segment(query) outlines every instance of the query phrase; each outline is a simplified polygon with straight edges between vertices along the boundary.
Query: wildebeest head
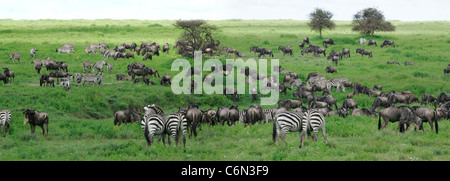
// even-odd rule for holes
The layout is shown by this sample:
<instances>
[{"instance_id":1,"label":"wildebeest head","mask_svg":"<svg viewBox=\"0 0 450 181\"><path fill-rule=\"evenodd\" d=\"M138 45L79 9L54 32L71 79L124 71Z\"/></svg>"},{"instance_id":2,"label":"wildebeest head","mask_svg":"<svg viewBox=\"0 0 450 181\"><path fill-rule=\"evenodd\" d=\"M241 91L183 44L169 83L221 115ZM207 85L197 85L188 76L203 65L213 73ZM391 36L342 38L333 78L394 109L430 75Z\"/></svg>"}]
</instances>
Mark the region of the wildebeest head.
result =
<instances>
[{"instance_id":1,"label":"wildebeest head","mask_svg":"<svg viewBox=\"0 0 450 181\"><path fill-rule=\"evenodd\" d=\"M25 109L27 110L23 111L23 113L25 116L24 125L26 125L29 121L29 119L35 116L35 111L31 109Z\"/></svg>"}]
</instances>

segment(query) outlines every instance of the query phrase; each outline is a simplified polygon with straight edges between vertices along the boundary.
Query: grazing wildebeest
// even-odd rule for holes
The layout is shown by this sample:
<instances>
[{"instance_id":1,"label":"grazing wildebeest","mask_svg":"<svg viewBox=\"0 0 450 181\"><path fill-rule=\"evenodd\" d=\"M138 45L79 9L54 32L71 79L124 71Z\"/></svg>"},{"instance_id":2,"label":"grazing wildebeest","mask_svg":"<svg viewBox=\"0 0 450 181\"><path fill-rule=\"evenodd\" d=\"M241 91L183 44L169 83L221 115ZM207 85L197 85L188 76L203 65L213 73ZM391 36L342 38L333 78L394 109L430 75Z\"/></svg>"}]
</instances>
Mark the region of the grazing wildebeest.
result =
<instances>
[{"instance_id":1,"label":"grazing wildebeest","mask_svg":"<svg viewBox=\"0 0 450 181\"><path fill-rule=\"evenodd\" d=\"M373 116L376 114L370 110L366 108L359 109L357 108L355 109L353 109L351 115L354 116Z\"/></svg>"},{"instance_id":2,"label":"grazing wildebeest","mask_svg":"<svg viewBox=\"0 0 450 181\"><path fill-rule=\"evenodd\" d=\"M376 40L369 40L368 45L368 46L373 45L377 46Z\"/></svg>"},{"instance_id":3,"label":"grazing wildebeest","mask_svg":"<svg viewBox=\"0 0 450 181\"><path fill-rule=\"evenodd\" d=\"M353 109L358 108L358 103L352 99L345 99L343 103L342 107L348 109L346 110L352 109L353 112Z\"/></svg>"},{"instance_id":4,"label":"grazing wildebeest","mask_svg":"<svg viewBox=\"0 0 450 181\"><path fill-rule=\"evenodd\" d=\"M62 71L57 70L59 71L51 72L50 72L49 76L51 77L55 77L57 78L57 82L59 85L59 78L64 77L66 77L70 75L66 72Z\"/></svg>"},{"instance_id":5,"label":"grazing wildebeest","mask_svg":"<svg viewBox=\"0 0 450 181\"><path fill-rule=\"evenodd\" d=\"M43 74L42 76L41 74L40 81L40 85L42 88L43 83L45 85L53 85L51 86L55 87L54 82L54 78L49 76L45 74Z\"/></svg>"},{"instance_id":6,"label":"grazing wildebeest","mask_svg":"<svg viewBox=\"0 0 450 181\"><path fill-rule=\"evenodd\" d=\"M202 118L203 122L204 122L209 125L212 126L216 125L217 123L216 111L215 111L210 108L210 109L203 112L203 116Z\"/></svg>"},{"instance_id":7,"label":"grazing wildebeest","mask_svg":"<svg viewBox=\"0 0 450 181\"><path fill-rule=\"evenodd\" d=\"M258 54L258 58L264 57L266 54L272 57L274 57L273 53L271 49L262 48L259 55Z\"/></svg>"},{"instance_id":8,"label":"grazing wildebeest","mask_svg":"<svg viewBox=\"0 0 450 181\"><path fill-rule=\"evenodd\" d=\"M13 83L14 81L15 75L13 71L11 71L7 68L3 68L4 70L4 75L7 77L5 78L12 79Z\"/></svg>"},{"instance_id":9,"label":"grazing wildebeest","mask_svg":"<svg viewBox=\"0 0 450 181\"><path fill-rule=\"evenodd\" d=\"M342 57L345 57L345 55L349 55L347 56L350 57L350 50L346 48L343 48L342 53Z\"/></svg>"},{"instance_id":10,"label":"grazing wildebeest","mask_svg":"<svg viewBox=\"0 0 450 181\"><path fill-rule=\"evenodd\" d=\"M143 59L144 61L148 59L152 60L152 58L153 54L151 53L147 53L144 57Z\"/></svg>"},{"instance_id":11,"label":"grazing wildebeest","mask_svg":"<svg viewBox=\"0 0 450 181\"><path fill-rule=\"evenodd\" d=\"M339 109L327 112L328 113L324 114L324 116L329 117L336 115L339 115L337 116L345 118L348 114L347 109L343 108L339 108Z\"/></svg>"},{"instance_id":12,"label":"grazing wildebeest","mask_svg":"<svg viewBox=\"0 0 450 181\"><path fill-rule=\"evenodd\" d=\"M168 74L164 74L160 81L160 85L167 85L165 86L171 85L171 81L169 80L171 80L171 76Z\"/></svg>"},{"instance_id":13,"label":"grazing wildebeest","mask_svg":"<svg viewBox=\"0 0 450 181\"><path fill-rule=\"evenodd\" d=\"M438 119L436 111L430 108L414 106L412 108L415 114L419 116L424 119L421 120L420 130L421 129L424 131L422 123L424 122L428 122L430 124L431 130L432 132L433 130L433 122L434 122L436 130L436 134L438 134Z\"/></svg>"},{"instance_id":14,"label":"grazing wildebeest","mask_svg":"<svg viewBox=\"0 0 450 181\"><path fill-rule=\"evenodd\" d=\"M12 58L13 62L14 64L16 59L18 59L18 61L20 61L20 57L21 57L20 53L19 53L14 52L10 53L10 61Z\"/></svg>"},{"instance_id":15,"label":"grazing wildebeest","mask_svg":"<svg viewBox=\"0 0 450 181\"><path fill-rule=\"evenodd\" d=\"M327 57L328 60L331 59L333 63L337 66L338 64L339 57L337 56L331 56L331 55Z\"/></svg>"},{"instance_id":16,"label":"grazing wildebeest","mask_svg":"<svg viewBox=\"0 0 450 181\"><path fill-rule=\"evenodd\" d=\"M389 64L400 65L400 63L396 61L390 61L392 62L387 61L388 66Z\"/></svg>"},{"instance_id":17,"label":"grazing wildebeest","mask_svg":"<svg viewBox=\"0 0 450 181\"><path fill-rule=\"evenodd\" d=\"M31 134L34 134L36 125L42 128L43 132L43 135L47 135L48 137L48 126L49 118L46 112L39 112L31 109L27 109L22 113L25 115L25 119L24 124L25 126L28 122L30 124L31 128ZM46 126L46 130L44 129L44 125Z\"/></svg>"},{"instance_id":18,"label":"grazing wildebeest","mask_svg":"<svg viewBox=\"0 0 450 181\"><path fill-rule=\"evenodd\" d=\"M442 93L440 94L439 94L435 103L435 107L439 106L439 104L444 103L448 101L450 101L450 94L448 93Z\"/></svg>"},{"instance_id":19,"label":"grazing wildebeest","mask_svg":"<svg viewBox=\"0 0 450 181\"><path fill-rule=\"evenodd\" d=\"M123 123L133 123L139 121L141 121L141 115L132 110L132 109L129 108L125 110L120 110L115 113L114 116L114 125L120 126Z\"/></svg>"},{"instance_id":20,"label":"grazing wildebeest","mask_svg":"<svg viewBox=\"0 0 450 181\"><path fill-rule=\"evenodd\" d=\"M68 65L66 63L59 61L57 62L56 63L58 67L58 70L65 70L63 71L68 72Z\"/></svg>"},{"instance_id":21,"label":"grazing wildebeest","mask_svg":"<svg viewBox=\"0 0 450 181\"><path fill-rule=\"evenodd\" d=\"M169 47L168 43L165 43L163 46L163 53L167 52L168 54L169 52Z\"/></svg>"},{"instance_id":22,"label":"grazing wildebeest","mask_svg":"<svg viewBox=\"0 0 450 181\"><path fill-rule=\"evenodd\" d=\"M370 110L375 110L379 107L383 107L386 108L391 106L389 102L387 97L379 97L375 98L374 102L371 107Z\"/></svg>"},{"instance_id":23,"label":"grazing wildebeest","mask_svg":"<svg viewBox=\"0 0 450 181\"><path fill-rule=\"evenodd\" d=\"M326 72L329 73L338 73L336 68L335 68L331 66L327 66L326 68Z\"/></svg>"},{"instance_id":24,"label":"grazing wildebeest","mask_svg":"<svg viewBox=\"0 0 450 181\"><path fill-rule=\"evenodd\" d=\"M356 53L358 53L362 55L362 56L367 55L369 56L367 57L373 57L373 55L371 51L369 50L368 50L357 48L356 51Z\"/></svg>"},{"instance_id":25,"label":"grazing wildebeest","mask_svg":"<svg viewBox=\"0 0 450 181\"><path fill-rule=\"evenodd\" d=\"M39 51L35 48L33 48L30 50L30 54L32 58L35 58L36 54L36 51Z\"/></svg>"},{"instance_id":26,"label":"grazing wildebeest","mask_svg":"<svg viewBox=\"0 0 450 181\"><path fill-rule=\"evenodd\" d=\"M246 55L246 54L238 52L237 50L235 53L235 57L245 57Z\"/></svg>"},{"instance_id":27,"label":"grazing wildebeest","mask_svg":"<svg viewBox=\"0 0 450 181\"><path fill-rule=\"evenodd\" d=\"M383 48L387 46L388 45L389 45L395 48L395 46L394 41L390 40L384 40L384 41L380 47Z\"/></svg>"},{"instance_id":28,"label":"grazing wildebeest","mask_svg":"<svg viewBox=\"0 0 450 181\"><path fill-rule=\"evenodd\" d=\"M417 64L412 62L409 62L405 61L404 65L407 66L417 66Z\"/></svg>"},{"instance_id":29,"label":"grazing wildebeest","mask_svg":"<svg viewBox=\"0 0 450 181\"><path fill-rule=\"evenodd\" d=\"M309 37L307 37L303 39L303 43L305 43L310 44L309 39Z\"/></svg>"},{"instance_id":30,"label":"grazing wildebeest","mask_svg":"<svg viewBox=\"0 0 450 181\"><path fill-rule=\"evenodd\" d=\"M278 49L280 51L283 53L283 56L288 53L291 55L293 54L293 50L289 45L287 46L279 46Z\"/></svg>"},{"instance_id":31,"label":"grazing wildebeest","mask_svg":"<svg viewBox=\"0 0 450 181\"><path fill-rule=\"evenodd\" d=\"M257 54L255 53L260 53L262 48L261 48L257 46L254 46L250 48L250 53L253 52L254 52L255 56Z\"/></svg>"},{"instance_id":32,"label":"grazing wildebeest","mask_svg":"<svg viewBox=\"0 0 450 181\"><path fill-rule=\"evenodd\" d=\"M436 100L436 96L435 98L433 95L425 93L422 94L422 99L420 104L422 105L423 104L431 104L429 103L433 104Z\"/></svg>"},{"instance_id":33,"label":"grazing wildebeest","mask_svg":"<svg viewBox=\"0 0 450 181\"><path fill-rule=\"evenodd\" d=\"M299 47L300 49L304 48L304 43L299 43Z\"/></svg>"},{"instance_id":34,"label":"grazing wildebeest","mask_svg":"<svg viewBox=\"0 0 450 181\"><path fill-rule=\"evenodd\" d=\"M378 130L382 128L386 128L388 122L395 122L399 121L398 128L400 132L405 133L405 132L407 128L411 123L415 124L416 128L420 128L422 118L416 115L412 109L406 106L402 106L398 107L389 107L382 110L381 110L379 115ZM381 122L381 117L383 117L384 123L382 126Z\"/></svg>"},{"instance_id":35,"label":"grazing wildebeest","mask_svg":"<svg viewBox=\"0 0 450 181\"><path fill-rule=\"evenodd\" d=\"M367 45L367 40L363 38L360 38L358 42L361 44L359 45Z\"/></svg>"},{"instance_id":36,"label":"grazing wildebeest","mask_svg":"<svg viewBox=\"0 0 450 181\"><path fill-rule=\"evenodd\" d=\"M189 105L188 109L186 112L187 125L190 138L192 135L192 133L194 133L194 137L197 137L197 131L196 129L198 125L202 122L202 111L195 105Z\"/></svg>"},{"instance_id":37,"label":"grazing wildebeest","mask_svg":"<svg viewBox=\"0 0 450 181\"><path fill-rule=\"evenodd\" d=\"M331 39L326 39L323 41L323 45L325 48L327 44L331 45L335 45L333 40Z\"/></svg>"}]
</instances>

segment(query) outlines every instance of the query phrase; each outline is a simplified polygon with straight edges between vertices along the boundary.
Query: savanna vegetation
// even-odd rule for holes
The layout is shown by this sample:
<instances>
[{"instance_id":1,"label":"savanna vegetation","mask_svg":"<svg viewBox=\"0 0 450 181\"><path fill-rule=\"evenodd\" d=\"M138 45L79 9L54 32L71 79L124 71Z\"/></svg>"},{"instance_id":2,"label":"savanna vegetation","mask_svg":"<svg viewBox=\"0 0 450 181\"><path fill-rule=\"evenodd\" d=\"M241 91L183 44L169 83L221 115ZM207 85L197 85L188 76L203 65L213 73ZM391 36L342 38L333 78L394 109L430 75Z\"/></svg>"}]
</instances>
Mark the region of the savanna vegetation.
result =
<instances>
[{"instance_id":1,"label":"savanna vegetation","mask_svg":"<svg viewBox=\"0 0 450 181\"><path fill-rule=\"evenodd\" d=\"M287 134L288 147L282 144L277 148L272 140L272 124L258 124L246 127L242 124L231 126L203 126L197 138L187 138L186 151L182 146L169 148L158 141L147 149L142 129L138 123L114 127L113 116L116 111L128 108L142 109L142 105L157 104L167 113L178 111L178 107L186 107L190 103L198 105L202 109L215 109L219 106L239 105L240 109L247 108L256 102L251 102L251 94L241 95L237 104L223 95L174 95L170 87L160 86L158 78L149 78L158 85L135 84L131 81L116 81L116 73L126 74L127 65L133 62L143 63L148 67L155 68L162 74L177 75L170 70L173 59L183 58L174 51L143 61L141 56L135 55L136 59L106 59L114 64L113 73L104 72L104 86L74 86L66 92L61 86L51 87L39 87L39 75L35 70L29 52L31 48L37 48L36 59L49 58L67 63L69 74L82 73L82 62L87 60L94 62L105 59L99 54L86 56L84 48L91 43L107 43L111 48L123 43L157 42L162 45L168 42L171 50L183 31L173 26L176 21L112 20L15 20L2 19L0 23L0 67L6 67L15 72L15 81L7 84L0 83L0 110L7 109L12 113L11 127L5 137L0 137L0 160L269 160L403 160L450 160L450 122L444 119L439 121L439 134L431 132L428 124L424 124L425 132L409 129L404 135L398 132L396 123L389 123L388 127L380 131L377 129L378 117L326 117L328 146L320 136L317 143L308 138L300 150L298 133ZM276 58L285 69L298 73L300 79L305 80L310 72L322 73L326 78L343 77L370 87L376 84L383 85L383 92L407 90L418 96L427 93L436 96L443 92L450 93L450 75L442 73L449 63L448 50L450 46L449 22L391 22L396 28L396 32L378 32L372 37L352 31L352 21L336 21L334 30L322 32L322 38L310 29L306 21L282 20L239 20L207 21L218 28L214 33L214 39L220 40L220 46L230 47L247 54L247 58L258 58L248 51L252 45L272 49ZM332 38L335 44L328 47L327 52L347 48L351 50L351 57L341 60L337 66L338 74L326 74L325 67L333 63L325 57L302 56L298 45L305 37L309 37L312 44L321 46L323 39ZM24 125L23 110L28 107L49 114L49 136L43 136L39 127L31 134L29 125ZM364 47L358 43L359 38L374 39L381 43L384 39L395 40L396 48ZM369 108L375 99L360 93L353 98L361 108ZM66 43L74 43L76 52L70 55L56 53L55 49ZM345 92L332 92L340 107L350 90ZM374 57L361 56L355 53L356 48L365 48L372 51ZM294 55L284 55L276 49L288 45L294 48ZM19 52L22 56L19 62L13 63L9 58L10 52ZM293 90L288 90L287 95L281 94L280 99L292 99ZM211 57L224 61L232 56L222 55ZM399 61L401 66L387 65L386 61ZM413 62L418 66L403 66L404 61ZM48 74L44 67L40 74ZM267 105L262 108L277 107Z\"/></svg>"}]
</instances>

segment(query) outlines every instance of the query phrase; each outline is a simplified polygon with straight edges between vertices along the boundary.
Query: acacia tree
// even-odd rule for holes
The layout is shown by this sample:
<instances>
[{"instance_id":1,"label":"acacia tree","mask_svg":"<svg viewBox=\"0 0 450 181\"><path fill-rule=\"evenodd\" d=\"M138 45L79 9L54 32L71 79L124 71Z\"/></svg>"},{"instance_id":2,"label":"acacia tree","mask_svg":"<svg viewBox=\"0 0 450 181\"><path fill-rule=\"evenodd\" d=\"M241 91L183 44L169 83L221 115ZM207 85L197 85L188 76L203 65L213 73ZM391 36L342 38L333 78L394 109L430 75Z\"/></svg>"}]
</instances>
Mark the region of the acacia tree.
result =
<instances>
[{"instance_id":1,"label":"acacia tree","mask_svg":"<svg viewBox=\"0 0 450 181\"><path fill-rule=\"evenodd\" d=\"M312 12L311 12L309 16L311 21L306 24L313 30L321 32L320 33L320 37L322 37L322 30L327 28L330 29L334 29L335 25L335 23L331 21L331 19L333 16L334 15L330 12L322 9L317 8Z\"/></svg>"},{"instance_id":2,"label":"acacia tree","mask_svg":"<svg viewBox=\"0 0 450 181\"><path fill-rule=\"evenodd\" d=\"M206 20L179 20L175 22L174 27L184 30L180 37L181 41L177 42L177 45L181 46L179 53L185 56L193 56L195 51L199 51L202 47L208 47L218 45L218 41L214 40L212 37L212 31L218 29L216 26L207 24Z\"/></svg>"},{"instance_id":3,"label":"acacia tree","mask_svg":"<svg viewBox=\"0 0 450 181\"><path fill-rule=\"evenodd\" d=\"M353 23L352 31L358 31L363 34L372 36L373 37L375 31L395 31L395 26L390 23L391 22L386 21L384 16L383 13L375 8L367 8L360 11L356 14L354 15L352 25Z\"/></svg>"}]
</instances>

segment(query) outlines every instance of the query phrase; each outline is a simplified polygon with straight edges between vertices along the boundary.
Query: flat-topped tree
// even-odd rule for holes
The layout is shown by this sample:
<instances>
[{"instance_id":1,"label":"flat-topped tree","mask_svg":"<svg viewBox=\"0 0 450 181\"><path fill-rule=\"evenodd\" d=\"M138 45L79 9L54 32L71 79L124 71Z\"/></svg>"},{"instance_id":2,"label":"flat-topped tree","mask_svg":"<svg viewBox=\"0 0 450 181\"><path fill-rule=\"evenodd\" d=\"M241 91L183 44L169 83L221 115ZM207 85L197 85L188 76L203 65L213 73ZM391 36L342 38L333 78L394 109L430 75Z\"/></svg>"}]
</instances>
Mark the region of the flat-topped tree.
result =
<instances>
[{"instance_id":1,"label":"flat-topped tree","mask_svg":"<svg viewBox=\"0 0 450 181\"><path fill-rule=\"evenodd\" d=\"M383 13L375 8L367 8L360 11L356 14L354 15L352 25L353 23L352 31L357 31L361 33L362 34L369 35L373 37L375 31L395 31L395 26L390 23L391 22L386 21L384 16Z\"/></svg>"}]
</instances>

